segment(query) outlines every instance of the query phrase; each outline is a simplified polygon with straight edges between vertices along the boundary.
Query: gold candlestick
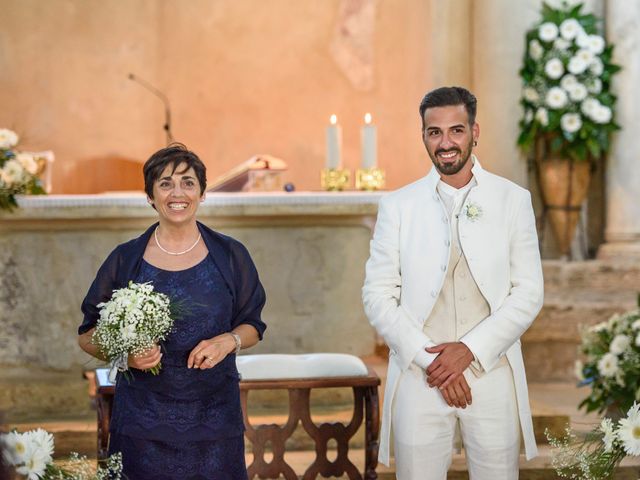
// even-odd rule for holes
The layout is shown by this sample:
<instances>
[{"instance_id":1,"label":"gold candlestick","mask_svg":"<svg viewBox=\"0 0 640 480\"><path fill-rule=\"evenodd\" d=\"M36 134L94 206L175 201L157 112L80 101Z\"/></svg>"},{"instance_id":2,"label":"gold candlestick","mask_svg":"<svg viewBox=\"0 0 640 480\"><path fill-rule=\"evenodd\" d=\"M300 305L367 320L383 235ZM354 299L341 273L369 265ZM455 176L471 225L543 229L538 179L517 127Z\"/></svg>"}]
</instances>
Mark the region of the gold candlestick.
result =
<instances>
[{"instance_id":1,"label":"gold candlestick","mask_svg":"<svg viewBox=\"0 0 640 480\"><path fill-rule=\"evenodd\" d=\"M342 191L346 187L347 187L350 181L350 171L347 169L342 169L326 168L321 171L321 189L329 191Z\"/></svg>"},{"instance_id":2,"label":"gold candlestick","mask_svg":"<svg viewBox=\"0 0 640 480\"><path fill-rule=\"evenodd\" d=\"M383 189L385 185L385 172L382 168L375 167L365 169L359 168L356 173L356 179L355 181L357 190L363 190L374 191Z\"/></svg>"}]
</instances>

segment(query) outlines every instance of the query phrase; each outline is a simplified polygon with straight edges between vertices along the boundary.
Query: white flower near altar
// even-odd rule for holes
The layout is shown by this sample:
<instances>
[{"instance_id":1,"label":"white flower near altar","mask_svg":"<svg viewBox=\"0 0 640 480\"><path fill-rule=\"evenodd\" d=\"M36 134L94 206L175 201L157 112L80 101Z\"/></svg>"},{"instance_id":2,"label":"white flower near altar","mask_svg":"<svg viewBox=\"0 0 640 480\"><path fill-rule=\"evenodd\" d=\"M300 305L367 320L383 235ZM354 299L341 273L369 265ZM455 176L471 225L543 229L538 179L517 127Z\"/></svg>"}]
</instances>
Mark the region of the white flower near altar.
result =
<instances>
[{"instance_id":1,"label":"white flower near altar","mask_svg":"<svg viewBox=\"0 0 640 480\"><path fill-rule=\"evenodd\" d=\"M612 354L619 355L623 353L628 348L631 343L630 337L621 334L615 336L610 345L609 349Z\"/></svg>"},{"instance_id":2,"label":"white flower near altar","mask_svg":"<svg viewBox=\"0 0 640 480\"><path fill-rule=\"evenodd\" d=\"M584 34L584 31L580 23L574 18L570 18L563 21L560 25L559 30L562 37L566 40L572 40L581 34Z\"/></svg>"},{"instance_id":3,"label":"white flower near altar","mask_svg":"<svg viewBox=\"0 0 640 480\"><path fill-rule=\"evenodd\" d=\"M580 115L573 113L565 113L561 118L561 125L564 130L571 133L578 131L581 127L582 123Z\"/></svg>"},{"instance_id":4,"label":"white flower near altar","mask_svg":"<svg viewBox=\"0 0 640 480\"><path fill-rule=\"evenodd\" d=\"M65 462L65 468L57 466L53 461L54 447L54 439L52 434L43 429L40 428L22 433L15 431L0 435L0 444L5 462L14 469L19 479L32 480L57 480L61 479L74 480L120 480L122 471L122 459L121 454L112 455L97 468L91 466L86 458L73 453L70 461Z\"/></svg>"},{"instance_id":5,"label":"white flower near altar","mask_svg":"<svg viewBox=\"0 0 640 480\"><path fill-rule=\"evenodd\" d=\"M625 457L629 456L636 457L640 456L640 407L639 403L634 403L627 412L625 417L616 422L610 418L603 418L600 424L585 436L578 437L568 426L562 438L555 438L547 430L545 433L552 448L551 455L551 463L556 472L560 477L567 478L597 480L603 480L612 478L616 468Z\"/></svg>"},{"instance_id":6,"label":"white flower near altar","mask_svg":"<svg viewBox=\"0 0 640 480\"><path fill-rule=\"evenodd\" d=\"M18 151L16 148L19 138L16 133L8 129L0 129L0 210L12 210L18 206L14 195L23 194L45 194L38 175L42 173L45 166L45 158L38 159L32 154Z\"/></svg>"},{"instance_id":7,"label":"white flower near altar","mask_svg":"<svg viewBox=\"0 0 640 480\"><path fill-rule=\"evenodd\" d=\"M615 376L618 372L618 358L614 353L609 352L604 355L597 363L598 372L604 377L610 378Z\"/></svg>"},{"instance_id":8,"label":"white flower near altar","mask_svg":"<svg viewBox=\"0 0 640 480\"><path fill-rule=\"evenodd\" d=\"M142 354L161 342L167 339L173 328L174 322L180 313L181 306L171 301L168 296L160 292L155 291L151 282L141 283L129 282L128 286L120 289L114 290L111 299L97 305L100 309L100 317L92 337L92 342L97 346L111 364L110 378L113 382L118 371L128 372L128 356ZM161 367L161 363L149 370L154 374L159 374Z\"/></svg>"},{"instance_id":9,"label":"white flower near altar","mask_svg":"<svg viewBox=\"0 0 640 480\"><path fill-rule=\"evenodd\" d=\"M562 61L558 58L550 58L545 65L545 72L548 77L552 79L557 79L561 78L564 73L564 67Z\"/></svg>"},{"instance_id":10,"label":"white flower near altar","mask_svg":"<svg viewBox=\"0 0 640 480\"><path fill-rule=\"evenodd\" d=\"M551 22L546 22L539 26L538 32L539 38L545 42L549 42L554 40L558 35L558 28L556 24Z\"/></svg>"},{"instance_id":11,"label":"white flower near altar","mask_svg":"<svg viewBox=\"0 0 640 480\"><path fill-rule=\"evenodd\" d=\"M566 92L562 88L558 87L551 87L547 93L546 98L546 104L552 109L560 109L564 107L568 101L568 97Z\"/></svg>"}]
</instances>

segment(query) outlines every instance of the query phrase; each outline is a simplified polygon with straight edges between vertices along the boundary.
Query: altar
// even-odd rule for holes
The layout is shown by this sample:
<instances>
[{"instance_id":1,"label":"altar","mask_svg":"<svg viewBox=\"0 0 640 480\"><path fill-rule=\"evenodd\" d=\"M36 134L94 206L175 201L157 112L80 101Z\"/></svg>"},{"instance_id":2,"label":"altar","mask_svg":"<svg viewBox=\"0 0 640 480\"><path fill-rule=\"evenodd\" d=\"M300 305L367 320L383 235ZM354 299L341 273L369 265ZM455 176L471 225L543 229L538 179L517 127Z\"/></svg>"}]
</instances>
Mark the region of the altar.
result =
<instances>
[{"instance_id":1,"label":"altar","mask_svg":"<svg viewBox=\"0 0 640 480\"><path fill-rule=\"evenodd\" d=\"M20 208L12 213L0 212L0 326L0 367L0 385L0 408L14 412L29 409L30 397L48 404L53 411L86 399L80 371L96 364L77 346L76 329L81 320L80 304L101 263L115 246L140 234L156 220L156 214L142 193L31 196L19 198ZM365 317L361 301L361 290L371 234L381 193L349 192L313 192L275 193L210 193L199 209L198 219L208 226L241 241L250 250L268 296L263 317L268 326L264 341L252 349L250 353L275 353L338 352L361 356L373 354L376 343L375 333Z\"/></svg>"}]
</instances>

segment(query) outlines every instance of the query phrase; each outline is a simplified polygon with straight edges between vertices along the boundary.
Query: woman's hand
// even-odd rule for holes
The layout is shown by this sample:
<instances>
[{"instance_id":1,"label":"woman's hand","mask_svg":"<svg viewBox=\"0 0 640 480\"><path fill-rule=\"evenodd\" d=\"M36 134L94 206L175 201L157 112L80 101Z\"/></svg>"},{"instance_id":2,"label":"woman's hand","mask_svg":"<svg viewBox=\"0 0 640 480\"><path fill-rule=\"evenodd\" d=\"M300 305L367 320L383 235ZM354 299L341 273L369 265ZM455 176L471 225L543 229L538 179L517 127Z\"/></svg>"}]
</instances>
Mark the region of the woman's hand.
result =
<instances>
[{"instance_id":1,"label":"woman's hand","mask_svg":"<svg viewBox=\"0 0 640 480\"><path fill-rule=\"evenodd\" d=\"M128 360L128 366L131 367L142 370L148 370L154 367L160 363L162 355L160 347L157 344L145 353L135 356L129 353Z\"/></svg>"},{"instance_id":2,"label":"woman's hand","mask_svg":"<svg viewBox=\"0 0 640 480\"><path fill-rule=\"evenodd\" d=\"M229 333L225 333L212 338L201 341L191 352L188 358L187 363L188 368L210 369L219 363L229 354L235 350L236 346L234 339Z\"/></svg>"}]
</instances>

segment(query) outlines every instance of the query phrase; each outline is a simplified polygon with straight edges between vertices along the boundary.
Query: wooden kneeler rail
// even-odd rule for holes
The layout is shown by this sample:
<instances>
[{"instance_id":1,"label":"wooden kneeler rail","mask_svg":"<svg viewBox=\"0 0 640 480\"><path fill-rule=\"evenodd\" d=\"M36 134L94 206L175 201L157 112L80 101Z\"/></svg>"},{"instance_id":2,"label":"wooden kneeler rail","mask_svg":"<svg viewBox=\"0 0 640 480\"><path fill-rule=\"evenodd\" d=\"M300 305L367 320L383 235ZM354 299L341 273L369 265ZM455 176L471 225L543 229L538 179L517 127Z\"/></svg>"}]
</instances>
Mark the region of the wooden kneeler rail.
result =
<instances>
[{"instance_id":1,"label":"wooden kneeler rail","mask_svg":"<svg viewBox=\"0 0 640 480\"><path fill-rule=\"evenodd\" d=\"M253 458L247 469L249 478L276 479L282 475L286 480L298 480L298 475L285 460L285 442L291 437L299 422L315 444L316 458L301 476L305 480L332 476L337 477L345 475L352 480L377 480L376 468L378 463L379 431L380 423L378 389L381 380L369 367L367 375L352 376L263 380L240 380L240 389L246 439L252 444ZM315 424L311 418L310 399L311 390L318 388L339 388L352 387L354 396L353 414L349 423L329 423ZM283 425L254 425L250 423L247 405L250 390L287 390L289 397L289 412L287 422ZM106 459L108 450L109 425L115 388L107 379L107 369L97 369L95 375L96 391L98 459ZM349 457L349 442L365 420L365 461L364 472L360 473ZM337 458L331 462L327 457L327 445L332 438L337 444ZM271 445L273 457L269 463L265 458L265 445Z\"/></svg>"}]
</instances>

